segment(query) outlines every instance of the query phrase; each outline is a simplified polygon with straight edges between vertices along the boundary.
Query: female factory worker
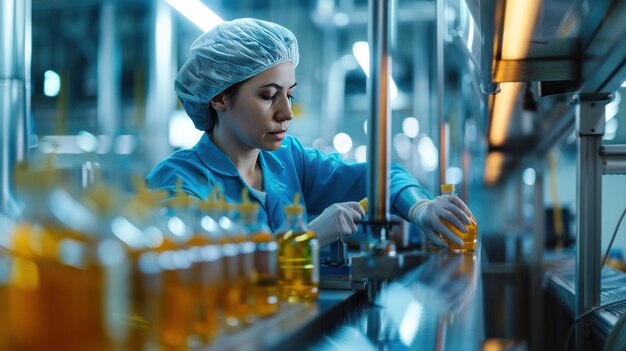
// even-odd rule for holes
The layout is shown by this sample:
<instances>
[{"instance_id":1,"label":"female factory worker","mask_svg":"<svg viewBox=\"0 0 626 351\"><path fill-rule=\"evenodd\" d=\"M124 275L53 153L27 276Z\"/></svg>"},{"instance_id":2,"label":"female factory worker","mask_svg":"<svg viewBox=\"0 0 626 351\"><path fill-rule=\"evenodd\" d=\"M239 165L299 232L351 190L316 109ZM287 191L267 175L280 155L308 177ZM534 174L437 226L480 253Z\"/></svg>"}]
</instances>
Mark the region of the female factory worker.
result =
<instances>
[{"instance_id":1,"label":"female factory worker","mask_svg":"<svg viewBox=\"0 0 626 351\"><path fill-rule=\"evenodd\" d=\"M187 193L205 200L212 188L218 184L224 191L228 201L239 202L242 187L247 187L251 195L261 205L259 219L266 222L275 231L284 221L283 207L293 201L295 193L301 193L308 215L320 215L308 224L317 233L321 246L336 241L339 234L351 234L357 230L357 222L363 218L364 212L357 202L366 196L366 164L344 161L337 155L327 155L313 149L304 147L297 139L286 134L293 116L291 105L296 85L295 69L299 60L298 43L292 32L274 23L253 19L239 19L223 23L201 36L192 44L190 56L179 72L175 81L175 91L196 128L205 132L198 143L191 149L177 151L159 163L147 177L148 187L155 189L166 189L173 191L178 178L182 179L182 189ZM392 211L417 225L428 234L436 244L445 245L435 231L463 245L460 239L438 219L446 219L460 229L465 231L471 214L463 202L455 196L440 196L432 199L422 186L403 167L393 164L390 173Z\"/></svg>"}]
</instances>

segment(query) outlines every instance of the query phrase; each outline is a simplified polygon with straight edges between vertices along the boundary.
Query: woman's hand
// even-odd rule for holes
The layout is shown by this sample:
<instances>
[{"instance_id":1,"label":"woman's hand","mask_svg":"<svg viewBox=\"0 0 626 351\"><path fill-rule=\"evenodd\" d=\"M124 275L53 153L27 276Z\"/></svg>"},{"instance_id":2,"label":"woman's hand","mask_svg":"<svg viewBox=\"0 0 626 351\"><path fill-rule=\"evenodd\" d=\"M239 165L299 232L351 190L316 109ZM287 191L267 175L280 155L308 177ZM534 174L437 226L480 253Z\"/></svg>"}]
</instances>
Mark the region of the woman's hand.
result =
<instances>
[{"instance_id":1,"label":"woman's hand","mask_svg":"<svg viewBox=\"0 0 626 351\"><path fill-rule=\"evenodd\" d=\"M452 195L441 195L432 200L424 200L414 205L409 212L409 218L414 224L418 225L433 242L435 245L447 247L448 246L437 234L441 234L451 241L456 243L460 246L463 246L463 241L450 229L440 220L445 220L457 228L462 232L467 232L467 225L471 223L470 219L471 213L468 208L462 200L456 196Z\"/></svg>"},{"instance_id":2,"label":"woman's hand","mask_svg":"<svg viewBox=\"0 0 626 351\"><path fill-rule=\"evenodd\" d=\"M311 221L308 225L316 234L320 242L320 246L324 246L336 241L342 235L348 235L357 231L358 227L358 223L365 215L364 210L358 202L345 202L334 204L325 209L318 217Z\"/></svg>"}]
</instances>

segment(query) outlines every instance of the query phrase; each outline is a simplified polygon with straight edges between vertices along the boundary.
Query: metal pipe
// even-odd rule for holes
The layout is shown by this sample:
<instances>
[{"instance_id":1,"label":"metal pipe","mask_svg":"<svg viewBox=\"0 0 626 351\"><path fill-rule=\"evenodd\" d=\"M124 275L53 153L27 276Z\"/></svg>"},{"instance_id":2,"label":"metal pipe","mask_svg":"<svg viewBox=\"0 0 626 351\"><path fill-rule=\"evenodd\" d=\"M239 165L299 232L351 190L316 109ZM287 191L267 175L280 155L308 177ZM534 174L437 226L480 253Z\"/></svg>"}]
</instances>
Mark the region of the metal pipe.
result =
<instances>
[{"instance_id":1,"label":"metal pipe","mask_svg":"<svg viewBox=\"0 0 626 351\"><path fill-rule=\"evenodd\" d=\"M390 120L389 87L391 59L389 50L390 44L390 19L392 0L371 0L369 4L370 22L368 29L370 52L370 74L367 83L367 91L369 99L368 133L369 141L369 146L367 150L368 168L368 182L369 216L371 222L378 223L384 223L389 221L389 172L390 150L389 146L390 130ZM374 234L382 241L387 240L385 228L381 226L378 230L374 230Z\"/></svg>"},{"instance_id":2,"label":"metal pipe","mask_svg":"<svg viewBox=\"0 0 626 351\"><path fill-rule=\"evenodd\" d=\"M602 158L602 162L603 174L626 174L626 145L608 145L601 147L600 154Z\"/></svg>"},{"instance_id":3,"label":"metal pipe","mask_svg":"<svg viewBox=\"0 0 626 351\"><path fill-rule=\"evenodd\" d=\"M436 57L437 61L436 65L437 71L437 108L438 148L439 152L438 157L439 168L437 181L435 185L435 188L438 193L439 186L446 183L447 155L447 143L445 122L444 99L444 86L445 82L444 69L444 49L445 19L445 11L444 0L437 0L436 13L437 13L436 28Z\"/></svg>"},{"instance_id":4,"label":"metal pipe","mask_svg":"<svg viewBox=\"0 0 626 351\"><path fill-rule=\"evenodd\" d=\"M575 317L579 316L590 309L599 305L600 301L601 256L601 230L602 162L599 151L602 145L602 137L604 133L605 119L605 105L611 99L609 94L580 94L576 102L576 127L578 143L577 178L578 189L577 196L577 230L575 280ZM588 335L589 325L586 321L578 326L576 334L576 349L586 349L589 344Z\"/></svg>"},{"instance_id":5,"label":"metal pipe","mask_svg":"<svg viewBox=\"0 0 626 351\"><path fill-rule=\"evenodd\" d=\"M530 270L530 301L532 306L538 306L530 312L530 349L534 350L538 350L542 349L543 335L543 315L538 311L542 311L543 301L543 291L542 287L543 273L543 258L545 242L545 223L544 200L544 174L545 164L542 158L535 158L533 166L536 172L533 196L534 213L533 230L534 235L532 248Z\"/></svg>"},{"instance_id":6,"label":"metal pipe","mask_svg":"<svg viewBox=\"0 0 626 351\"><path fill-rule=\"evenodd\" d=\"M111 0L107 0L101 5L100 12L100 44L98 48L98 83L97 114L99 133L109 136L112 140L119 131L119 126L121 106L120 90L121 86L120 50L116 22L116 13L117 5Z\"/></svg>"},{"instance_id":7,"label":"metal pipe","mask_svg":"<svg viewBox=\"0 0 626 351\"><path fill-rule=\"evenodd\" d=\"M26 57L30 52L30 25L30 1L16 0L0 0L0 212L16 217L20 212L14 197L13 176L16 162L25 158L26 152L26 114L28 107L26 90L27 86L26 79L30 66L30 57Z\"/></svg>"},{"instance_id":8,"label":"metal pipe","mask_svg":"<svg viewBox=\"0 0 626 351\"><path fill-rule=\"evenodd\" d=\"M176 75L176 64L174 52L175 42L172 13L168 4L163 1L153 2L153 16L150 42L151 58L149 74L148 106L146 116L146 130L148 131L145 142L147 168L151 168L171 152L170 144L164 141L168 141L168 122L175 108L176 101L171 98L172 84Z\"/></svg>"}]
</instances>

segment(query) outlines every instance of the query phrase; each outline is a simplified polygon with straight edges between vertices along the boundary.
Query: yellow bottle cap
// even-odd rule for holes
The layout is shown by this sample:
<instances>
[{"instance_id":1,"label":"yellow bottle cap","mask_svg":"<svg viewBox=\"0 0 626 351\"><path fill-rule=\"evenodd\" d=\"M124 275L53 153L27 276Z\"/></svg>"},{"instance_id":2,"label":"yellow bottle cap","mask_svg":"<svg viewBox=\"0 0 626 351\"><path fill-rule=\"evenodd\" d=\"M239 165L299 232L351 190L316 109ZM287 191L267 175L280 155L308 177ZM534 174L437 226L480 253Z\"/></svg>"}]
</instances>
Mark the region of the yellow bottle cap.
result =
<instances>
[{"instance_id":1,"label":"yellow bottle cap","mask_svg":"<svg viewBox=\"0 0 626 351\"><path fill-rule=\"evenodd\" d=\"M226 202L220 187L216 185L209 194L206 201L201 201L198 206L201 210L208 211L228 211L230 208L229 204Z\"/></svg>"},{"instance_id":2,"label":"yellow bottle cap","mask_svg":"<svg viewBox=\"0 0 626 351\"><path fill-rule=\"evenodd\" d=\"M442 193L447 193L454 192L455 190L455 185L453 184L442 184L440 187Z\"/></svg>"},{"instance_id":3,"label":"yellow bottle cap","mask_svg":"<svg viewBox=\"0 0 626 351\"><path fill-rule=\"evenodd\" d=\"M168 196L167 192L160 190L152 191L146 187L142 175L135 175L132 180L135 193L133 197L127 202L124 212L132 216L143 218L147 217L150 212L163 200Z\"/></svg>"},{"instance_id":4,"label":"yellow bottle cap","mask_svg":"<svg viewBox=\"0 0 626 351\"><path fill-rule=\"evenodd\" d=\"M368 210L368 197L364 198L358 202L361 207L363 208L364 212L367 212Z\"/></svg>"},{"instance_id":5,"label":"yellow bottle cap","mask_svg":"<svg viewBox=\"0 0 626 351\"><path fill-rule=\"evenodd\" d=\"M175 190L175 197L167 200L166 205L172 207L181 208L185 208L191 206L194 201L194 199L187 195L182 189L182 179L178 178L176 181Z\"/></svg>"},{"instance_id":6,"label":"yellow bottle cap","mask_svg":"<svg viewBox=\"0 0 626 351\"><path fill-rule=\"evenodd\" d=\"M303 206L299 204L300 197L300 193L297 192L294 197L294 200L292 204L288 205L287 204L284 208L285 213L289 215L295 215L303 213L304 209L304 207Z\"/></svg>"},{"instance_id":7,"label":"yellow bottle cap","mask_svg":"<svg viewBox=\"0 0 626 351\"><path fill-rule=\"evenodd\" d=\"M85 203L89 205L96 213L102 214L114 211L121 203L122 196L120 190L109 184L102 182L95 182L85 190L84 199Z\"/></svg>"},{"instance_id":8,"label":"yellow bottle cap","mask_svg":"<svg viewBox=\"0 0 626 351\"><path fill-rule=\"evenodd\" d=\"M238 205L237 208L242 214L247 214L252 213L258 211L259 207L258 204L251 202L248 197L249 191L247 187L243 187L242 192L242 200L241 204Z\"/></svg>"}]
</instances>

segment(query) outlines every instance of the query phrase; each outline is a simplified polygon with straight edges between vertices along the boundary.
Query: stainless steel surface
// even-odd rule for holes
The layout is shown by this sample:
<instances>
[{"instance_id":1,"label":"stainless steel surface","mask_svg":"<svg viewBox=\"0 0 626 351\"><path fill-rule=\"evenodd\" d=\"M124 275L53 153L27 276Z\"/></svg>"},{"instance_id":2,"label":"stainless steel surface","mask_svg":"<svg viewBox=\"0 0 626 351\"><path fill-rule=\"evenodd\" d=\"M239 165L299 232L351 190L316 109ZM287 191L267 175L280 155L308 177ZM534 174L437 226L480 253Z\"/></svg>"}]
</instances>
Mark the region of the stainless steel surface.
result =
<instances>
[{"instance_id":1,"label":"stainless steel surface","mask_svg":"<svg viewBox=\"0 0 626 351\"><path fill-rule=\"evenodd\" d=\"M534 81L553 81L574 80L578 78L577 72L578 64L575 60L565 60L543 61L536 62L534 61L524 61L502 60L497 65L493 79L494 82L500 82L523 81L529 82Z\"/></svg>"},{"instance_id":2,"label":"stainless steel surface","mask_svg":"<svg viewBox=\"0 0 626 351\"><path fill-rule=\"evenodd\" d=\"M428 256L424 264L381 286L379 293L373 304L365 305L360 309L348 314L345 319L334 332L317 337L317 343L311 344L311 349L320 350L454 350L481 350L485 335L483 327L482 297L482 285L480 267L480 256L478 252L454 253L443 251Z\"/></svg>"},{"instance_id":3,"label":"stainless steel surface","mask_svg":"<svg viewBox=\"0 0 626 351\"><path fill-rule=\"evenodd\" d=\"M626 174L626 145L606 145L601 148L600 153L602 157L602 164L603 174Z\"/></svg>"},{"instance_id":4,"label":"stainless steel surface","mask_svg":"<svg viewBox=\"0 0 626 351\"><path fill-rule=\"evenodd\" d=\"M330 330L339 323L346 311L356 309L360 303L361 293L351 291L323 290L317 302L305 304L283 304L279 313L273 316L258 320L254 324L235 333L220 335L214 343L210 346L209 350L292 350L305 348L311 340L315 340L319 335Z\"/></svg>"},{"instance_id":5,"label":"stainless steel surface","mask_svg":"<svg viewBox=\"0 0 626 351\"><path fill-rule=\"evenodd\" d=\"M320 289L341 290L364 290L368 287L367 280L357 281L353 281L349 279L337 279L331 276L322 275L320 278Z\"/></svg>"},{"instance_id":6,"label":"stainless steel surface","mask_svg":"<svg viewBox=\"0 0 626 351\"><path fill-rule=\"evenodd\" d=\"M581 85L578 91L583 92L612 92L617 90L626 78L626 65L624 61L626 57L626 41L622 39L626 34L626 21L623 20L626 13L626 2L618 0L612 1L595 1L589 20L584 23L581 35L582 43L584 50L581 54L582 59L581 68Z\"/></svg>"},{"instance_id":7,"label":"stainless steel surface","mask_svg":"<svg viewBox=\"0 0 626 351\"><path fill-rule=\"evenodd\" d=\"M367 149L368 171L368 187L367 192L369 203L369 221L381 223L389 221L389 174L390 152L390 119L391 115L389 95L391 72L390 33L392 0L370 0L370 21L368 29L370 52L370 74L367 83L367 92L369 100L368 133L369 144ZM381 225L380 230L374 229L373 234L376 238L382 241L386 240L386 229Z\"/></svg>"},{"instance_id":8,"label":"stainless steel surface","mask_svg":"<svg viewBox=\"0 0 626 351\"><path fill-rule=\"evenodd\" d=\"M365 255L352 257L352 280L356 281L360 281L364 279L383 280L391 280L397 278L409 270L416 268L427 260L429 255L423 252L407 252L392 256L385 256Z\"/></svg>"},{"instance_id":9,"label":"stainless steel surface","mask_svg":"<svg viewBox=\"0 0 626 351\"><path fill-rule=\"evenodd\" d=\"M494 52L498 52L501 44L500 39L504 18L504 2L500 1L480 1L479 9L474 11L474 16L478 15L480 26L480 35L481 47L479 63L479 82L480 90L485 94L496 94L500 92L499 84L493 81L493 76ZM471 10L470 3L475 3L475 1L466 1Z\"/></svg>"},{"instance_id":10,"label":"stainless steel surface","mask_svg":"<svg viewBox=\"0 0 626 351\"><path fill-rule=\"evenodd\" d=\"M30 34L30 1L10 0L0 0L0 211L12 216L17 216L19 211L14 195L13 172L19 155L24 158L25 152L26 139L24 135L26 131L26 114L28 106L26 93L27 85L25 79L29 68L30 58L25 58L29 52L30 38L25 37Z\"/></svg>"},{"instance_id":11,"label":"stainless steel surface","mask_svg":"<svg viewBox=\"0 0 626 351\"><path fill-rule=\"evenodd\" d=\"M578 211L577 222L576 257L576 296L575 315L578 316L590 309L600 304L601 247L602 165L599 153L604 132L605 114L605 103L610 100L607 94L580 94L576 108L576 128L578 139L577 183L578 187L577 196L577 207ZM588 324L584 323L577 328L576 337L576 345L581 349L585 348Z\"/></svg>"},{"instance_id":12,"label":"stainless steel surface","mask_svg":"<svg viewBox=\"0 0 626 351\"><path fill-rule=\"evenodd\" d=\"M373 254L357 256L352 256L352 280L357 282L362 281L367 281L367 293L368 301L373 302L379 294L380 290L387 282L397 278L409 270L419 266L427 260L428 255L422 252L406 252L395 255L389 255Z\"/></svg>"}]
</instances>

